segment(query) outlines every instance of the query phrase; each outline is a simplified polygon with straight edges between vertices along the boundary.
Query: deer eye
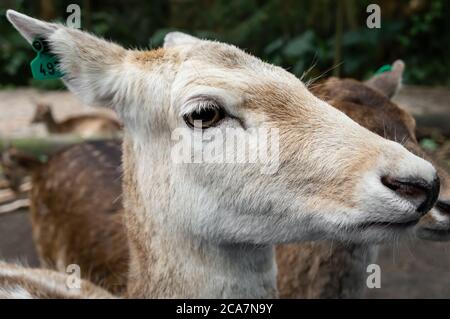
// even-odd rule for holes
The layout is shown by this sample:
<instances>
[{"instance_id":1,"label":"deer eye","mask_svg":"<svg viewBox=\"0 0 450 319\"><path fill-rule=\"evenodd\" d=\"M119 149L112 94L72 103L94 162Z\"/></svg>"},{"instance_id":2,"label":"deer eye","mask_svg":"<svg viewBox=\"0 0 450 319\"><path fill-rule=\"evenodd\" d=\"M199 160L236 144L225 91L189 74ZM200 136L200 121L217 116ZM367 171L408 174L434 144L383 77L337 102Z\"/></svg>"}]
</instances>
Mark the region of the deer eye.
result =
<instances>
[{"instance_id":1,"label":"deer eye","mask_svg":"<svg viewBox=\"0 0 450 319\"><path fill-rule=\"evenodd\" d=\"M225 118L225 112L222 108L216 107L209 107L198 110L184 116L184 120L189 127L193 128L197 128L206 129L214 126L218 124L221 120Z\"/></svg>"}]
</instances>

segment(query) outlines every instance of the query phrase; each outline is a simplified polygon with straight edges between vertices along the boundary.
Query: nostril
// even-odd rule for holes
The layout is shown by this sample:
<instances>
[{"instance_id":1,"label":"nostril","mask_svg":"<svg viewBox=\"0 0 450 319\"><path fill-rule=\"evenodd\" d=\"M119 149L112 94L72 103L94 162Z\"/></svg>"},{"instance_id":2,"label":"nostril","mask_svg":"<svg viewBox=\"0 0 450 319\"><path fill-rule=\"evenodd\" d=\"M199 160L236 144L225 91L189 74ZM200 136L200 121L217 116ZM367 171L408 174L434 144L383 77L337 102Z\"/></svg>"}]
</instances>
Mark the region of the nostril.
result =
<instances>
[{"instance_id":1,"label":"nostril","mask_svg":"<svg viewBox=\"0 0 450 319\"><path fill-rule=\"evenodd\" d=\"M421 179L408 179L394 178L390 176L384 176L381 180L384 185L390 189L394 191L400 195L406 197L416 198L421 196L426 197L428 191L430 187L428 183Z\"/></svg>"},{"instance_id":2,"label":"nostril","mask_svg":"<svg viewBox=\"0 0 450 319\"><path fill-rule=\"evenodd\" d=\"M450 216L450 201L446 201L438 200L436 204L436 208L437 208L439 212Z\"/></svg>"},{"instance_id":3,"label":"nostril","mask_svg":"<svg viewBox=\"0 0 450 319\"><path fill-rule=\"evenodd\" d=\"M384 176L380 179L383 185L397 193L398 195L414 201L420 200L420 205L418 205L417 211L424 213L429 211L433 206L436 202L439 193L440 185L439 178L436 177L434 181L430 183L421 178L394 178L390 176Z\"/></svg>"}]
</instances>

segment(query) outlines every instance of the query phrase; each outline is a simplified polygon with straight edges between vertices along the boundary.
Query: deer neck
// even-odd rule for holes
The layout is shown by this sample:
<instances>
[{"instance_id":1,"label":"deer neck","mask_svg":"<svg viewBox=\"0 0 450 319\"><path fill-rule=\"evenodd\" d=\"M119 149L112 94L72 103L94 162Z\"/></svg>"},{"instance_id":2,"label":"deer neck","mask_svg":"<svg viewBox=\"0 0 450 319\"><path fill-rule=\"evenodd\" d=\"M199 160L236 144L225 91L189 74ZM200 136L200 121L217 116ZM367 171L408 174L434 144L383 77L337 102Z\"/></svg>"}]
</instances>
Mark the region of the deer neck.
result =
<instances>
[{"instance_id":1,"label":"deer neck","mask_svg":"<svg viewBox=\"0 0 450 319\"><path fill-rule=\"evenodd\" d=\"M128 296L136 298L273 298L277 296L276 283L276 267L273 246L256 246L244 244L230 244L212 243L177 229L170 227L171 205L167 195L169 191L167 181L171 179L169 169L159 168L148 172L151 183L157 187L146 192L146 201L144 206L143 197L136 177L139 171L134 157L135 147L129 138L125 136L123 149L125 224L127 229L130 253L128 288Z\"/></svg>"},{"instance_id":2,"label":"deer neck","mask_svg":"<svg viewBox=\"0 0 450 319\"><path fill-rule=\"evenodd\" d=\"M330 248L330 242L314 243L314 252L323 251L320 253L316 253L316 262L320 265L315 267L314 272L310 271L314 278L323 278L318 282L311 280L307 298L313 299L322 298L344 298L348 299L363 298L367 286L366 279L369 274L367 270L369 265L375 263L378 253L378 246L367 244L348 244L336 243ZM330 261L333 261L333 267L330 268Z\"/></svg>"}]
</instances>

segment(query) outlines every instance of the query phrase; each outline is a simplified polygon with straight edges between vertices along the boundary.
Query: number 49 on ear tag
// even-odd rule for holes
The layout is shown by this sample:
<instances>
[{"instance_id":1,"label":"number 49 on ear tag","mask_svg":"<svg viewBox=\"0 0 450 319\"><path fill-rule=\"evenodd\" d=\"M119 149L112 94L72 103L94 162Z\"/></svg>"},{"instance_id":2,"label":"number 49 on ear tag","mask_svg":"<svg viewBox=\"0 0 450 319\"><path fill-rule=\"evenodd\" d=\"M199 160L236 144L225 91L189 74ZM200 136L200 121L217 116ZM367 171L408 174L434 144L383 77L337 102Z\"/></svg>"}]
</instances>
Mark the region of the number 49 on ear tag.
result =
<instances>
[{"instance_id":1,"label":"number 49 on ear tag","mask_svg":"<svg viewBox=\"0 0 450 319\"><path fill-rule=\"evenodd\" d=\"M34 59L30 64L33 77L38 80L42 80L51 79L61 78L63 75L58 67L58 60L56 56L50 53L48 47L44 41L40 39L33 40L32 46L37 55Z\"/></svg>"}]
</instances>

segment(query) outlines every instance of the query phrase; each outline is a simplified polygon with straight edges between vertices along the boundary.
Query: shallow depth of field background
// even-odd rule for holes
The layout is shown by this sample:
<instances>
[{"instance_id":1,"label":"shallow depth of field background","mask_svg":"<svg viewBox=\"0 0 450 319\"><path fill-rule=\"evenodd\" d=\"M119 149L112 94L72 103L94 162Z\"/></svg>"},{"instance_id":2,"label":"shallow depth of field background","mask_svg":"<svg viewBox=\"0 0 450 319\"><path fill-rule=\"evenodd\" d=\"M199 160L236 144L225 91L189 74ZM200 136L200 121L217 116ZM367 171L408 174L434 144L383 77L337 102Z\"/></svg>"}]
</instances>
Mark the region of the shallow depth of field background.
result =
<instances>
[{"instance_id":1,"label":"shallow depth of field background","mask_svg":"<svg viewBox=\"0 0 450 319\"><path fill-rule=\"evenodd\" d=\"M42 0L36 1L14 0L2 0L0 6L0 144L11 138L48 135L42 126L29 124L36 102L51 103L57 120L80 113L98 112L80 104L64 87L59 80L37 82L32 79L28 64L35 56L30 47L5 19L6 9L11 8L41 19L64 21L67 5L75 3L81 6L81 24L83 29L130 47L149 48L161 46L165 33L174 30L182 31L201 37L232 43L269 62L282 66L300 77L308 70L304 80L313 80L334 75L362 80L368 78L381 66L402 58L406 64L404 88L395 100L415 115L418 125L418 136L422 146L450 170L450 0L403 0L399 1L333 0L219 0L189 0L73 1ZM368 291L367 297L433 297L450 298L450 244L412 241L396 245L385 245L380 254L379 263L382 268L382 288ZM20 260L36 265L26 208L11 212L0 214L0 256L9 260ZM381 5L382 29L368 29L366 25L366 8L371 2Z\"/></svg>"}]
</instances>

